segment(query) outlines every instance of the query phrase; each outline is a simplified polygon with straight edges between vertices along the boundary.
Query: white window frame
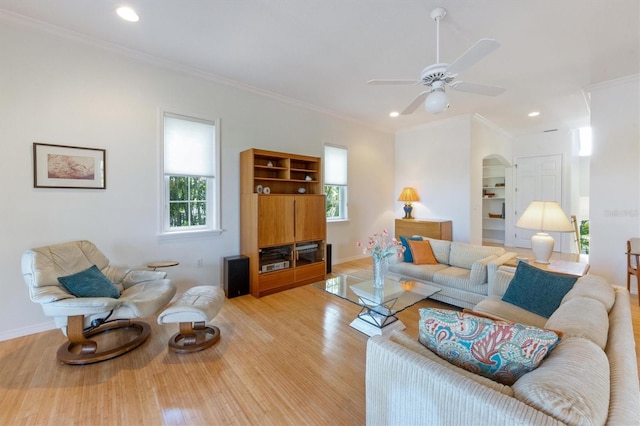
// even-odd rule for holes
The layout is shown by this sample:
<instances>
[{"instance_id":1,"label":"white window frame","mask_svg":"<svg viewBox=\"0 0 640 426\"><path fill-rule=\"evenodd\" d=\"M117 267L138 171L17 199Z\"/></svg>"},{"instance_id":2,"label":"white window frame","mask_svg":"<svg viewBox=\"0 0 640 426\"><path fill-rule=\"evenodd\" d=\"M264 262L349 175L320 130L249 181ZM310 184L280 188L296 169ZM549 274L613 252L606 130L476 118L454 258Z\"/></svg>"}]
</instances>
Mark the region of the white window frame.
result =
<instances>
[{"instance_id":1,"label":"white window frame","mask_svg":"<svg viewBox=\"0 0 640 426\"><path fill-rule=\"evenodd\" d=\"M326 187L329 186L338 187L339 193L339 209L341 214L339 216L331 217L326 217L327 222L332 222L345 221L349 220L348 211L348 169L347 165L348 161L348 151L347 147L343 146L326 143L323 143L323 161L324 167L323 180L324 178L323 189L326 194ZM327 147L331 148L340 149L345 151L346 159L344 166L344 170L341 171L339 181L334 181L332 177L327 171L328 166L327 159Z\"/></svg>"},{"instance_id":2,"label":"white window frame","mask_svg":"<svg viewBox=\"0 0 640 426\"><path fill-rule=\"evenodd\" d=\"M221 227L221 206L220 201L221 197L220 166L220 119L204 119L196 116L176 113L165 110L160 110L160 180L161 184L160 233L160 238L176 238L213 235L220 235L223 231ZM165 174L165 117L207 124L214 126L213 155L213 177L207 177L207 224L202 226L170 227L170 211L169 207L170 199L169 187L170 176L190 176L186 174Z\"/></svg>"}]
</instances>

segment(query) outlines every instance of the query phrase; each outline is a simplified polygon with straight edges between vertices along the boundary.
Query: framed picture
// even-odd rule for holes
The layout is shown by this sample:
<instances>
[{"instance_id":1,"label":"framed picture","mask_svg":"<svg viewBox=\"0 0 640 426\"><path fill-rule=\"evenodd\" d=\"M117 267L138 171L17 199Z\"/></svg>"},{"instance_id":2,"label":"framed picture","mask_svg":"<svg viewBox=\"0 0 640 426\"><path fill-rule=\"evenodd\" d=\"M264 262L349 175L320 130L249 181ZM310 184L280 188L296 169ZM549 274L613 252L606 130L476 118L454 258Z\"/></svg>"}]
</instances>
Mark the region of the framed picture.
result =
<instances>
[{"instance_id":1,"label":"framed picture","mask_svg":"<svg viewBox=\"0 0 640 426\"><path fill-rule=\"evenodd\" d=\"M34 188L67 188L90 189L106 189L106 149L75 147L71 146L34 143L33 148L34 174Z\"/></svg>"}]
</instances>

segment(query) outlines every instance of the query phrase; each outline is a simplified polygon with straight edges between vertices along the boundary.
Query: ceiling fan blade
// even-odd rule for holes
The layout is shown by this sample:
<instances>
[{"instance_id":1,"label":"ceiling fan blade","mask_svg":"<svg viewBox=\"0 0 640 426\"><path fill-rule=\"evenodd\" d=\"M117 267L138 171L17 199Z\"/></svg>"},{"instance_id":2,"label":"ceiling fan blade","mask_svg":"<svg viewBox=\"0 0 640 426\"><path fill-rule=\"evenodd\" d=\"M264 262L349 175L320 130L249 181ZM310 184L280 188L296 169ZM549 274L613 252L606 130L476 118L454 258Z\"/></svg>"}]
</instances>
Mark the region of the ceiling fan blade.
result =
<instances>
[{"instance_id":1,"label":"ceiling fan blade","mask_svg":"<svg viewBox=\"0 0 640 426\"><path fill-rule=\"evenodd\" d=\"M500 43L493 39L481 39L448 66L446 72L452 74L458 74L467 69L478 62L493 51L500 47Z\"/></svg>"},{"instance_id":2,"label":"ceiling fan blade","mask_svg":"<svg viewBox=\"0 0 640 426\"><path fill-rule=\"evenodd\" d=\"M420 83L420 80L398 79L374 79L368 81L367 84L372 85L416 85Z\"/></svg>"},{"instance_id":3,"label":"ceiling fan blade","mask_svg":"<svg viewBox=\"0 0 640 426\"><path fill-rule=\"evenodd\" d=\"M430 91L431 90L426 90L417 95L415 99L406 107L404 111L401 112L401 115L407 115L413 113L425 100Z\"/></svg>"},{"instance_id":4,"label":"ceiling fan blade","mask_svg":"<svg viewBox=\"0 0 640 426\"><path fill-rule=\"evenodd\" d=\"M496 96L501 94L507 89L499 87L480 84L457 81L448 85L458 91L474 93L489 96Z\"/></svg>"}]
</instances>

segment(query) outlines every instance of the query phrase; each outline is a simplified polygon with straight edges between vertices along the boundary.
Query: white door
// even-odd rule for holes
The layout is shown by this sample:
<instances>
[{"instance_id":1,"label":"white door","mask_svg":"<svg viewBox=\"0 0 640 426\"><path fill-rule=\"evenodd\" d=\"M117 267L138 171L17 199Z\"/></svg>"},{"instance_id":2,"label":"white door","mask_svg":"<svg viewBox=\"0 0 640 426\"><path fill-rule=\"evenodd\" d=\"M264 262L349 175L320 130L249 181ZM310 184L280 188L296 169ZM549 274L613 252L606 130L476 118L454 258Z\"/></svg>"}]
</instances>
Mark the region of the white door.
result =
<instances>
[{"instance_id":1,"label":"white door","mask_svg":"<svg viewBox=\"0 0 640 426\"><path fill-rule=\"evenodd\" d=\"M562 206L562 155L555 155L528 157L520 157L516 159L515 224L531 202L535 200L544 201L555 201ZM538 231L516 228L515 247L530 248L531 244L530 237ZM560 251L561 233L549 233L555 240L554 251Z\"/></svg>"}]
</instances>

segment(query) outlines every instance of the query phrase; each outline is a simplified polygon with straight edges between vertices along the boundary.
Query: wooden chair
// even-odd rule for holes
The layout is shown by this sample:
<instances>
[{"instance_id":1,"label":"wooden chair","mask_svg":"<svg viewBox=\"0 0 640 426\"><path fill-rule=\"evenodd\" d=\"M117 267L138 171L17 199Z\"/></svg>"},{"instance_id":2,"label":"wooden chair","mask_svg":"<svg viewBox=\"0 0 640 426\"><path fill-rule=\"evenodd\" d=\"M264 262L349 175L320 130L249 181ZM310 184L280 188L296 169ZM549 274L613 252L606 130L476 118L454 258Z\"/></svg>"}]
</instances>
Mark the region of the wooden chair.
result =
<instances>
[{"instance_id":1,"label":"wooden chair","mask_svg":"<svg viewBox=\"0 0 640 426\"><path fill-rule=\"evenodd\" d=\"M638 267L640 264L640 238L632 238L627 241L627 287L630 292L630 279L633 274L636 278L636 281L639 293L640 293L640 276ZM639 294L638 298L640 303L640 294Z\"/></svg>"}]
</instances>

